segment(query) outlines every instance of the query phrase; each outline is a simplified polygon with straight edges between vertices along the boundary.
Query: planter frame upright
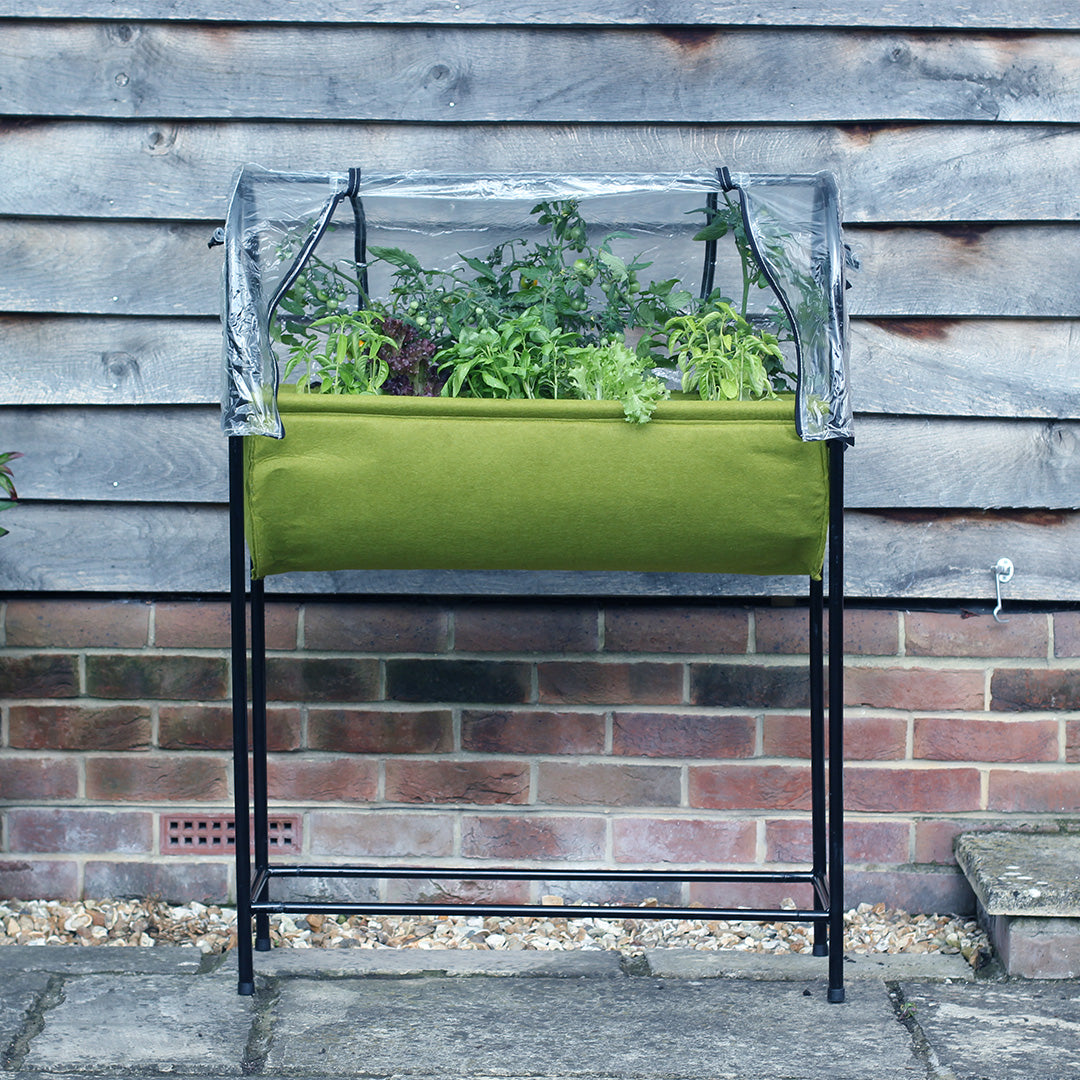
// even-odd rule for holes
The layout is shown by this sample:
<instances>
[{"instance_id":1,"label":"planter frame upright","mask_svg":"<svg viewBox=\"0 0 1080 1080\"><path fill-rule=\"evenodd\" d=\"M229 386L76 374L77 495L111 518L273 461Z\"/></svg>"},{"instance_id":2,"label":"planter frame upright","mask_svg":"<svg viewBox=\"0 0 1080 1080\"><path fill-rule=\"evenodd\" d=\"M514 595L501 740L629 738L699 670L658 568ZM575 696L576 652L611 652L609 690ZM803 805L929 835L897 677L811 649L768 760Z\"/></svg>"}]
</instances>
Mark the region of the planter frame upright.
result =
<instances>
[{"instance_id":1,"label":"planter frame upright","mask_svg":"<svg viewBox=\"0 0 1080 1080\"><path fill-rule=\"evenodd\" d=\"M270 862L267 777L265 589L263 577L249 577L245 441L265 436L229 432L229 454L232 696L239 994L254 993L254 952L271 948L269 920L272 914L377 915L425 915L470 914L508 916L730 919L807 922L814 926L813 953L828 958L828 1001L843 1002L843 787L844 455L849 438L826 438L828 471L827 564L828 597L822 578L808 577L810 738L811 748L811 861L798 870L625 870L563 866L537 868L386 866ZM274 899L274 882L315 878L331 881L395 879L540 880L553 878L566 881L792 884L811 888L814 902L810 908L720 907L545 906L532 904L388 902L338 899L323 901ZM826 624L829 635L827 666L824 643ZM248 737L249 705L252 735Z\"/></svg>"},{"instance_id":2,"label":"planter frame upright","mask_svg":"<svg viewBox=\"0 0 1080 1080\"><path fill-rule=\"evenodd\" d=\"M809 670L812 798L812 866L799 871L654 871L583 869L566 866L542 869L350 865L271 864L269 857L267 770L265 592L263 579L252 580L248 591L243 488L243 438L229 438L233 718L239 993L248 995L254 992L254 965L250 927L255 918L255 951L270 950L269 919L270 914L478 914L496 916L691 918L812 922L815 928L813 954L828 957L829 1001L843 1002L843 483L844 440L829 440L830 514L828 548L828 598L821 580L809 579ZM736 908L662 908L418 903L414 902L280 901L270 897L274 880L293 878L354 879L402 878L491 880L554 879L580 881L773 883L810 884L815 896L814 909ZM826 609L828 630L828 707L825 703L825 641ZM248 739L248 703L253 721L251 743ZM251 637L248 642L247 617L250 612ZM246 666L250 658L250 694Z\"/></svg>"}]
</instances>

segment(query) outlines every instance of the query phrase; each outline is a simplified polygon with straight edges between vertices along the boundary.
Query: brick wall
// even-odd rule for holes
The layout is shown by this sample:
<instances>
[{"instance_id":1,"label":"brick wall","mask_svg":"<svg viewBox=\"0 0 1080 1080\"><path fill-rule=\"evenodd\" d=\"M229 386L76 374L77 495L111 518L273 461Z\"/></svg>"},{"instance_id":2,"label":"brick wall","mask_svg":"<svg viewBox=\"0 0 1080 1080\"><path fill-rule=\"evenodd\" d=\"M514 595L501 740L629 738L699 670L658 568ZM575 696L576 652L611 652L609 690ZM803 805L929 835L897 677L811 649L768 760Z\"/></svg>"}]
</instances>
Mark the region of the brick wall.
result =
<instances>
[{"instance_id":1,"label":"brick wall","mask_svg":"<svg viewBox=\"0 0 1080 1080\"><path fill-rule=\"evenodd\" d=\"M297 816L299 849L306 860L561 862L618 866L791 863L809 858L805 608L662 602L379 601L369 602L272 602L268 608L271 785L275 813ZM162 818L227 812L231 800L228 611L222 603L12 599L0 606L0 720L1 896L50 897L156 894L172 899L228 896L234 884L229 856L162 853ZM1003 625L985 615L851 608L846 618L848 901L879 900L916 910L966 910L972 899L952 860L951 841L960 829L1000 826L1055 829L1080 822L1080 612L1012 613ZM651 885L631 895L741 903L780 899L774 886L677 890ZM603 899L605 886L540 883L535 890ZM522 884L495 888L499 896L521 896ZM423 882L384 887L424 892Z\"/></svg>"}]
</instances>

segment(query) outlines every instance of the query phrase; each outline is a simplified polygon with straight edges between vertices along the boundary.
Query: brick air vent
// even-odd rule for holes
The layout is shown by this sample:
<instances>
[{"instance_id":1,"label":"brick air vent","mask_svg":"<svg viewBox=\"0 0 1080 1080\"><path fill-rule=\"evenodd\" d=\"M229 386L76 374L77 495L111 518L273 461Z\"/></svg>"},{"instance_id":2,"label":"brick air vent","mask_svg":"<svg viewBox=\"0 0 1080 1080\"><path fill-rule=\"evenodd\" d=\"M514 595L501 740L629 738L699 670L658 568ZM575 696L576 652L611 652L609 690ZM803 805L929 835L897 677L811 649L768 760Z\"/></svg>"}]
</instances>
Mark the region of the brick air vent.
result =
<instances>
[{"instance_id":1,"label":"brick air vent","mask_svg":"<svg viewBox=\"0 0 1080 1080\"><path fill-rule=\"evenodd\" d=\"M233 814L187 814L166 816L161 819L161 854L235 854L235 819ZM268 822L269 848L271 854L293 852L300 849L300 819L298 815L271 815Z\"/></svg>"}]
</instances>

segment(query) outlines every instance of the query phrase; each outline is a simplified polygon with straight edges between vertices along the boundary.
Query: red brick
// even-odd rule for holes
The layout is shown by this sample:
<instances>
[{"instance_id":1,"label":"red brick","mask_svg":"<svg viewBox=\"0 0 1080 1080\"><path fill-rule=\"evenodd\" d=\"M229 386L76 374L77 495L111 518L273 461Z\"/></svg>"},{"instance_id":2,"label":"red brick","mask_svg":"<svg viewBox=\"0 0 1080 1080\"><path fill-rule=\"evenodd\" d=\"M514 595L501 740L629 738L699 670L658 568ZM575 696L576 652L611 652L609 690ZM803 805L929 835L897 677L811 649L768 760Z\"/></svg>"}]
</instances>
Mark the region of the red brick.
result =
<instances>
[{"instance_id":1,"label":"red brick","mask_svg":"<svg viewBox=\"0 0 1080 1080\"><path fill-rule=\"evenodd\" d=\"M532 694L532 667L529 663L512 661L446 659L392 659L385 662L387 700L414 702L447 702L507 704L529 702Z\"/></svg>"},{"instance_id":2,"label":"red brick","mask_svg":"<svg viewBox=\"0 0 1080 1080\"><path fill-rule=\"evenodd\" d=\"M452 716L450 710L387 711L361 710L311 709L308 721L308 745L310 749L346 753L377 754L439 753L453 750Z\"/></svg>"},{"instance_id":3,"label":"red brick","mask_svg":"<svg viewBox=\"0 0 1080 1080\"><path fill-rule=\"evenodd\" d=\"M940 913L973 914L975 909L975 897L964 875L954 867L925 867L886 869L856 869L848 866L845 871L845 907L849 909L862 903L876 904L884 901L888 907L915 913Z\"/></svg>"},{"instance_id":4,"label":"red brick","mask_svg":"<svg viewBox=\"0 0 1080 1080\"><path fill-rule=\"evenodd\" d=\"M186 655L120 654L91 654L85 658L87 692L91 697L121 699L139 699L146 698L211 700L224 698L229 692L227 661L223 658Z\"/></svg>"},{"instance_id":5,"label":"red brick","mask_svg":"<svg viewBox=\"0 0 1080 1080\"><path fill-rule=\"evenodd\" d=\"M955 838L963 832L972 831L972 823L967 819L936 821L916 821L915 826L914 862L918 864L954 865L956 861L953 850Z\"/></svg>"},{"instance_id":6,"label":"red brick","mask_svg":"<svg viewBox=\"0 0 1080 1080\"><path fill-rule=\"evenodd\" d=\"M548 805L647 806L677 806L680 801L680 769L671 766L594 763L541 762L538 768L537 801Z\"/></svg>"},{"instance_id":7,"label":"red brick","mask_svg":"<svg viewBox=\"0 0 1080 1080\"><path fill-rule=\"evenodd\" d=\"M696 663L690 666L690 700L693 704L737 708L800 708L809 706L809 684L807 667L800 666Z\"/></svg>"},{"instance_id":8,"label":"red brick","mask_svg":"<svg viewBox=\"0 0 1080 1080\"><path fill-rule=\"evenodd\" d=\"M170 860L166 863L111 860L91 860L86 863L84 874L84 895L89 898L132 898L159 897L166 902L178 904L192 901L223 904L229 897L229 860L204 856L205 861L193 862Z\"/></svg>"},{"instance_id":9,"label":"red brick","mask_svg":"<svg viewBox=\"0 0 1080 1080\"><path fill-rule=\"evenodd\" d=\"M659 757L679 759L722 758L744 758L753 756L756 742L756 721L750 716L698 714L617 712L614 718L612 752L617 755Z\"/></svg>"},{"instance_id":10,"label":"red brick","mask_svg":"<svg viewBox=\"0 0 1080 1080\"><path fill-rule=\"evenodd\" d=\"M930 760L984 762L1029 762L1058 760L1058 723L1051 720L1000 720L940 717L916 717L914 723L913 757Z\"/></svg>"},{"instance_id":11,"label":"red brick","mask_svg":"<svg viewBox=\"0 0 1080 1080\"><path fill-rule=\"evenodd\" d=\"M150 604L140 601L48 600L13 600L8 603L6 617L7 645L29 647L144 647L148 640Z\"/></svg>"},{"instance_id":12,"label":"red brick","mask_svg":"<svg viewBox=\"0 0 1080 1080\"><path fill-rule=\"evenodd\" d=\"M631 817L616 819L613 826L614 851L616 862L643 864L667 863L720 865L734 863L750 863L754 861L756 850L756 824L752 821L724 821L696 818L654 818Z\"/></svg>"},{"instance_id":13,"label":"red brick","mask_svg":"<svg viewBox=\"0 0 1080 1080\"><path fill-rule=\"evenodd\" d=\"M1080 669L1051 670L1041 669L997 669L991 677L991 710L998 711L1049 710L1080 710Z\"/></svg>"},{"instance_id":14,"label":"red brick","mask_svg":"<svg viewBox=\"0 0 1080 1080\"><path fill-rule=\"evenodd\" d=\"M908 862L909 828L906 822L874 821L848 821L844 822L844 859L851 862L897 864ZM781 819L766 821L766 860L770 862L803 864L811 864L813 857L811 827L808 820Z\"/></svg>"},{"instance_id":15,"label":"red brick","mask_svg":"<svg viewBox=\"0 0 1080 1080\"><path fill-rule=\"evenodd\" d=\"M45 898L54 899L75 899L79 897L78 866L74 860L46 860L10 858L0 858L0 897L25 900Z\"/></svg>"},{"instance_id":16,"label":"red brick","mask_svg":"<svg viewBox=\"0 0 1080 1080\"><path fill-rule=\"evenodd\" d=\"M453 852L454 818L449 814L427 813L403 813L390 810L378 810L373 812L353 811L321 811L309 813L307 818L310 852L316 856L346 856L356 858L401 858L450 856Z\"/></svg>"},{"instance_id":17,"label":"red brick","mask_svg":"<svg viewBox=\"0 0 1080 1080\"><path fill-rule=\"evenodd\" d=\"M185 704L174 706L162 705L159 710L158 746L162 749L175 750L231 750L233 744L232 731L232 710L230 706L206 706ZM267 742L269 751L291 751L300 748L301 713L297 708L272 708L267 709ZM251 746L251 725L249 719L248 739Z\"/></svg>"},{"instance_id":18,"label":"red brick","mask_svg":"<svg viewBox=\"0 0 1080 1080\"><path fill-rule=\"evenodd\" d=\"M163 754L116 757L88 758L86 762L86 796L91 799L111 801L139 801L156 802L225 800L228 796L228 766L226 760L219 757Z\"/></svg>"},{"instance_id":19,"label":"red brick","mask_svg":"<svg viewBox=\"0 0 1080 1080\"><path fill-rule=\"evenodd\" d=\"M920 668L881 668L848 666L845 671L845 704L857 706L913 710L928 709L982 710L984 704L984 674L977 670L947 670Z\"/></svg>"},{"instance_id":20,"label":"red brick","mask_svg":"<svg viewBox=\"0 0 1080 1080\"><path fill-rule=\"evenodd\" d=\"M875 716L860 716L848 714L844 718L844 760L892 760L906 758L907 736L907 721L899 717ZM809 716L804 715L766 715L763 719L762 756L767 757L810 758ZM826 747L829 741L826 723Z\"/></svg>"},{"instance_id":21,"label":"red brick","mask_svg":"<svg viewBox=\"0 0 1080 1080\"><path fill-rule=\"evenodd\" d=\"M372 700L378 696L378 661L373 659L354 660L341 658L299 657L279 657L267 659L267 700L298 702L347 702Z\"/></svg>"},{"instance_id":22,"label":"red brick","mask_svg":"<svg viewBox=\"0 0 1080 1080\"><path fill-rule=\"evenodd\" d=\"M691 806L718 809L809 809L811 804L811 776L809 767L795 766L737 764L720 766L692 766L689 771L689 797Z\"/></svg>"},{"instance_id":23,"label":"red brick","mask_svg":"<svg viewBox=\"0 0 1080 1080\"><path fill-rule=\"evenodd\" d=\"M160 601L156 604L154 639L156 646L163 648L231 648L231 622L230 605L226 602L186 601ZM266 601L264 609L267 648L275 650L291 650L296 648L299 604L293 601L275 601ZM246 622L250 641L250 611Z\"/></svg>"},{"instance_id":24,"label":"red brick","mask_svg":"<svg viewBox=\"0 0 1080 1080\"><path fill-rule=\"evenodd\" d=\"M463 710L461 726L462 749L466 751L495 754L541 754L550 755L595 754L603 752L605 739L605 720L603 714L582 712L484 711Z\"/></svg>"},{"instance_id":25,"label":"red brick","mask_svg":"<svg viewBox=\"0 0 1080 1080\"><path fill-rule=\"evenodd\" d=\"M1080 769L1037 769L1027 770L993 769L989 775L988 809L1007 812L1031 812L1072 813L1080 811Z\"/></svg>"},{"instance_id":26,"label":"red brick","mask_svg":"<svg viewBox=\"0 0 1080 1080\"><path fill-rule=\"evenodd\" d=\"M377 792L377 764L372 760L352 758L325 758L317 759L286 757L268 761L268 792L270 798L290 802L323 801L372 802Z\"/></svg>"},{"instance_id":27,"label":"red brick","mask_svg":"<svg viewBox=\"0 0 1080 1080\"><path fill-rule=\"evenodd\" d=\"M71 655L49 654L34 654L21 656L0 656L0 698L15 699L40 698L70 698L78 695L77 657Z\"/></svg>"},{"instance_id":28,"label":"red brick","mask_svg":"<svg viewBox=\"0 0 1080 1080\"><path fill-rule=\"evenodd\" d=\"M569 905L583 902L589 904L614 904L637 907L646 903L650 906L683 906L682 887L678 882L592 881L580 881L552 878L547 878L536 885L536 896L553 895L563 898Z\"/></svg>"},{"instance_id":29,"label":"red brick","mask_svg":"<svg viewBox=\"0 0 1080 1080\"><path fill-rule=\"evenodd\" d=\"M1080 612L1076 611L1069 612L1057 612L1053 614L1054 634L1054 655L1062 658L1080 656Z\"/></svg>"},{"instance_id":30,"label":"red brick","mask_svg":"<svg viewBox=\"0 0 1080 1080\"><path fill-rule=\"evenodd\" d=\"M755 907L778 908L787 900L793 900L800 909L813 909L814 897L811 887L800 883L758 883L750 882L728 883L699 883L689 885L689 899L692 904L708 908L714 907L722 909Z\"/></svg>"},{"instance_id":31,"label":"red brick","mask_svg":"<svg viewBox=\"0 0 1080 1080\"><path fill-rule=\"evenodd\" d=\"M998 830L1004 825L1001 818L974 819L968 818L937 820L920 820L915 823L915 864L955 865L954 842L959 833ZM1036 823L1027 823L1010 819L1007 823L1008 831L1040 831Z\"/></svg>"},{"instance_id":32,"label":"red brick","mask_svg":"<svg viewBox=\"0 0 1080 1080\"><path fill-rule=\"evenodd\" d=\"M150 708L143 706L118 706L96 709L73 705L39 706L11 706L9 721L9 744L14 748L44 750L140 750L149 748L151 733Z\"/></svg>"},{"instance_id":33,"label":"red brick","mask_svg":"<svg viewBox=\"0 0 1080 1080\"><path fill-rule=\"evenodd\" d=\"M518 761L437 761L393 760L387 762L385 768L385 796L388 802L433 803L457 802L484 805L527 802L529 792L529 766Z\"/></svg>"},{"instance_id":34,"label":"red brick","mask_svg":"<svg viewBox=\"0 0 1080 1080\"><path fill-rule=\"evenodd\" d=\"M760 608L755 611L755 652L762 654L804 654L809 652L809 615L806 606L775 608ZM844 615L844 653L851 655L894 656L899 653L899 620L895 611L849 608ZM829 639L827 614L823 629L824 648L828 648Z\"/></svg>"},{"instance_id":35,"label":"red brick","mask_svg":"<svg viewBox=\"0 0 1080 1080\"><path fill-rule=\"evenodd\" d=\"M153 817L149 812L31 808L14 808L7 813L8 850L21 853L91 853L112 852L126 854L150 853L153 849Z\"/></svg>"},{"instance_id":36,"label":"red brick","mask_svg":"<svg viewBox=\"0 0 1080 1080\"><path fill-rule=\"evenodd\" d=\"M599 618L596 606L560 604L550 602L532 603L513 602L504 604L479 601L461 604L455 616L455 649L462 652L547 653L565 654L596 651L599 647Z\"/></svg>"},{"instance_id":37,"label":"red brick","mask_svg":"<svg viewBox=\"0 0 1080 1080\"><path fill-rule=\"evenodd\" d=\"M382 654L408 652L446 652L449 641L449 618L445 609L435 604L388 600L384 601L338 603L307 603L304 609L304 639L306 648L331 651L350 651Z\"/></svg>"},{"instance_id":38,"label":"red brick","mask_svg":"<svg viewBox=\"0 0 1080 1080\"><path fill-rule=\"evenodd\" d=\"M605 649L610 652L637 652L703 654L738 654L747 652L749 640L749 617L746 611L721 608L711 601L706 604L609 604L605 611Z\"/></svg>"},{"instance_id":39,"label":"red brick","mask_svg":"<svg viewBox=\"0 0 1080 1080\"><path fill-rule=\"evenodd\" d=\"M38 757L18 758L6 755L0 758L0 792L6 802L20 801L24 802L53 799L74 799L78 794L78 766L71 760Z\"/></svg>"},{"instance_id":40,"label":"red brick","mask_svg":"<svg viewBox=\"0 0 1080 1080\"><path fill-rule=\"evenodd\" d=\"M530 886L528 881L472 879L391 879L386 884L387 902L417 902L433 904L522 904L530 902ZM433 962L431 966L436 967L438 962Z\"/></svg>"},{"instance_id":41,"label":"red brick","mask_svg":"<svg viewBox=\"0 0 1080 1080\"><path fill-rule=\"evenodd\" d=\"M1080 762L1080 721L1076 720L1068 720L1066 724L1066 761L1072 763Z\"/></svg>"},{"instance_id":42,"label":"red brick","mask_svg":"<svg viewBox=\"0 0 1080 1080\"><path fill-rule=\"evenodd\" d=\"M864 768L848 766L845 770L845 806L850 811L922 813L979 810L981 789L979 770L972 768L932 768L928 769Z\"/></svg>"},{"instance_id":43,"label":"red brick","mask_svg":"<svg viewBox=\"0 0 1080 1080\"><path fill-rule=\"evenodd\" d=\"M907 654L913 656L968 657L1046 657L1048 645L1047 617L1039 614L1011 613L1007 622L998 622L989 615L965 616L958 612L908 612L905 617Z\"/></svg>"},{"instance_id":44,"label":"red brick","mask_svg":"<svg viewBox=\"0 0 1080 1080\"><path fill-rule=\"evenodd\" d=\"M544 703L589 704L677 704L683 700L683 668L680 664L601 662L548 662L538 664L539 686L539 700Z\"/></svg>"},{"instance_id":45,"label":"red brick","mask_svg":"<svg viewBox=\"0 0 1080 1080\"><path fill-rule=\"evenodd\" d=\"M462 852L463 857L517 862L534 860L555 859L572 861L589 860L602 860L604 856L606 827L601 816L558 816L485 814L465 817L462 823Z\"/></svg>"}]
</instances>

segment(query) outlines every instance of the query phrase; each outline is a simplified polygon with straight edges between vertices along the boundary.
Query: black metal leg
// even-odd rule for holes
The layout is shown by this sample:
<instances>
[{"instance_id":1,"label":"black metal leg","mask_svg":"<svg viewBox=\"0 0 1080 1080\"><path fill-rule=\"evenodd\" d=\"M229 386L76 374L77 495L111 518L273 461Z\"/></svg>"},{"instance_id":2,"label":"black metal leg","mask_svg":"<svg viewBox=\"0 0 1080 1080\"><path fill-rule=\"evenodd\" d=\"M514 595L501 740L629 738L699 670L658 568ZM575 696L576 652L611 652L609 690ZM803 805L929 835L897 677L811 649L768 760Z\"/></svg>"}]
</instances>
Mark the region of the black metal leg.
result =
<instances>
[{"instance_id":1,"label":"black metal leg","mask_svg":"<svg viewBox=\"0 0 1080 1080\"><path fill-rule=\"evenodd\" d=\"M266 706L265 605L264 584L261 579L252 579L251 587L252 772L254 840L254 860L256 874L269 864L268 819ZM270 951L269 915L259 912L255 919L255 950ZM263 901L269 885L268 878L254 900Z\"/></svg>"},{"instance_id":2,"label":"black metal leg","mask_svg":"<svg viewBox=\"0 0 1080 1080\"><path fill-rule=\"evenodd\" d=\"M246 570L242 481L243 437L233 436L229 438L231 653L233 708L233 758L237 918L238 993L250 996L254 991L253 956L251 934L251 875L247 726L247 685Z\"/></svg>"},{"instance_id":3,"label":"black metal leg","mask_svg":"<svg viewBox=\"0 0 1080 1080\"><path fill-rule=\"evenodd\" d=\"M812 869L816 880L825 882L827 871L827 838L823 648L823 581L810 579L809 635L810 726L811 746L812 806ZM814 924L813 955L828 956L827 927L823 920ZM825 898L815 889L814 908L818 911L825 911Z\"/></svg>"},{"instance_id":4,"label":"black metal leg","mask_svg":"<svg viewBox=\"0 0 1080 1080\"><path fill-rule=\"evenodd\" d=\"M844 683L843 676L843 611L844 597L843 510L844 502L843 465L846 446L843 440L830 440L829 604L829 805L830 941L828 1001L844 1002L843 971L844 891L843 818L844 813L843 756Z\"/></svg>"}]
</instances>

